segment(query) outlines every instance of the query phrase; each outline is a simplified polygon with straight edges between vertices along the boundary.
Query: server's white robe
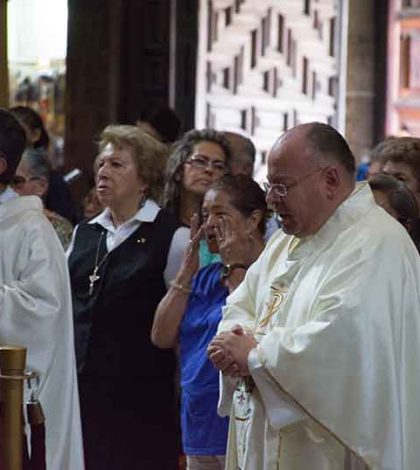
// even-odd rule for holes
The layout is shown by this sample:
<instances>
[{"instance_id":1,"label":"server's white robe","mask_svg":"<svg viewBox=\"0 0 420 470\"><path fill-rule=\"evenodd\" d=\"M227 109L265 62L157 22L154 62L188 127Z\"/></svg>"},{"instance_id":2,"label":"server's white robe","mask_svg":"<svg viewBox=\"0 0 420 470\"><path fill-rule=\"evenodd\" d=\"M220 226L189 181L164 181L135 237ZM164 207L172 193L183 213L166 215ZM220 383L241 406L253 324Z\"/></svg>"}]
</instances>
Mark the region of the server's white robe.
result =
<instances>
[{"instance_id":1,"label":"server's white robe","mask_svg":"<svg viewBox=\"0 0 420 470\"><path fill-rule=\"evenodd\" d=\"M39 399L43 407L46 418L46 434L47 466L48 470L80 470L84 469L82 440L74 352L72 311L69 279L65 257L62 247L51 225L44 216L41 200L34 196L13 199L0 205L0 344L27 346L27 369L37 371L41 378Z\"/></svg>"},{"instance_id":2,"label":"server's white robe","mask_svg":"<svg viewBox=\"0 0 420 470\"><path fill-rule=\"evenodd\" d=\"M255 334L259 345L247 358L253 380L237 382L223 377L219 413L223 415L232 413L226 469L261 470L324 470L363 467L386 470L419 470L420 463L420 260L414 245L402 226L375 204L369 187L362 183L315 235L303 241L281 232L273 236L262 255L248 271L244 281L228 298L219 331L227 331L235 324L241 324Z\"/></svg>"}]
</instances>

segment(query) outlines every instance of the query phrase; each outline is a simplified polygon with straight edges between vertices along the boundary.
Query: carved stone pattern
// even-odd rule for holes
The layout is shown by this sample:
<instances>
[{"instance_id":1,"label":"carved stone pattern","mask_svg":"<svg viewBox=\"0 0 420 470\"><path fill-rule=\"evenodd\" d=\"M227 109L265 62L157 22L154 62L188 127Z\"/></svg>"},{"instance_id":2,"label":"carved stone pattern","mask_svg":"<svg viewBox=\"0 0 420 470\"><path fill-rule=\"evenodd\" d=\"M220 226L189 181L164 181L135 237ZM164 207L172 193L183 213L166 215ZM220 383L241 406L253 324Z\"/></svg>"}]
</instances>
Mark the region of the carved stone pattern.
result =
<instances>
[{"instance_id":1,"label":"carved stone pattern","mask_svg":"<svg viewBox=\"0 0 420 470\"><path fill-rule=\"evenodd\" d=\"M200 0L199 69L197 88L196 127L213 126L218 129L241 129L252 137L262 157L281 133L297 124L315 120L335 124L337 102L336 95L338 67L337 60L337 14L338 8L336 0Z\"/></svg>"}]
</instances>

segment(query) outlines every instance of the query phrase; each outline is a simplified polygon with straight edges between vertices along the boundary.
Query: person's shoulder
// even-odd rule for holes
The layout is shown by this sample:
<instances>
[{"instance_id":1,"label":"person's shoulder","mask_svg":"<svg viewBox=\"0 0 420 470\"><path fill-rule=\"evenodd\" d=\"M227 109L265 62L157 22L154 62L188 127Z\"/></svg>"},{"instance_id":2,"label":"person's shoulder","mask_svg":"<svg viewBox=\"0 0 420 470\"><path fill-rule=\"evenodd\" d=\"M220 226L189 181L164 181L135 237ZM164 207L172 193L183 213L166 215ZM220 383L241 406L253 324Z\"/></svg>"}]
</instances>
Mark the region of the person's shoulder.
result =
<instances>
[{"instance_id":1,"label":"person's shoulder","mask_svg":"<svg viewBox=\"0 0 420 470\"><path fill-rule=\"evenodd\" d=\"M223 263L219 262L213 262L201 268L197 273L197 277L202 278L207 278L217 276L219 276L219 280L220 279L220 275L223 267Z\"/></svg>"},{"instance_id":2,"label":"person's shoulder","mask_svg":"<svg viewBox=\"0 0 420 470\"><path fill-rule=\"evenodd\" d=\"M67 230L73 230L73 225L69 220L55 212L47 209L44 209L44 214L51 223L55 226L61 227Z\"/></svg>"},{"instance_id":3,"label":"person's shoulder","mask_svg":"<svg viewBox=\"0 0 420 470\"><path fill-rule=\"evenodd\" d=\"M32 231L37 231L50 224L43 212L43 208L41 200L36 196L22 196L1 205L0 218L0 223L4 223L9 227L15 227L19 229L19 233L23 234Z\"/></svg>"},{"instance_id":4,"label":"person's shoulder","mask_svg":"<svg viewBox=\"0 0 420 470\"><path fill-rule=\"evenodd\" d=\"M374 242L386 245L396 246L397 244L409 239L410 238L407 231L403 225L379 206L375 206L366 213L364 217L361 217L356 225L353 229L353 232L359 232L362 238L365 237L367 243L370 244Z\"/></svg>"},{"instance_id":5,"label":"person's shoulder","mask_svg":"<svg viewBox=\"0 0 420 470\"><path fill-rule=\"evenodd\" d=\"M182 225L179 221L175 214L170 210L165 208L160 208L155 221L159 221L161 223L170 224L175 228L181 227Z\"/></svg>"},{"instance_id":6,"label":"person's shoulder","mask_svg":"<svg viewBox=\"0 0 420 470\"><path fill-rule=\"evenodd\" d=\"M343 262L352 262L356 259L359 264L372 265L372 269L379 271L399 266L414 257L418 257L417 251L407 231L400 222L395 219L378 206L374 206L368 211L346 230L336 238L332 246L331 259L332 264Z\"/></svg>"},{"instance_id":7,"label":"person's shoulder","mask_svg":"<svg viewBox=\"0 0 420 470\"><path fill-rule=\"evenodd\" d=\"M224 289L221 279L221 274L223 266L222 262L215 262L207 265L201 268L196 274L194 283L195 289L202 291L203 290L211 290L215 288L220 289Z\"/></svg>"}]
</instances>

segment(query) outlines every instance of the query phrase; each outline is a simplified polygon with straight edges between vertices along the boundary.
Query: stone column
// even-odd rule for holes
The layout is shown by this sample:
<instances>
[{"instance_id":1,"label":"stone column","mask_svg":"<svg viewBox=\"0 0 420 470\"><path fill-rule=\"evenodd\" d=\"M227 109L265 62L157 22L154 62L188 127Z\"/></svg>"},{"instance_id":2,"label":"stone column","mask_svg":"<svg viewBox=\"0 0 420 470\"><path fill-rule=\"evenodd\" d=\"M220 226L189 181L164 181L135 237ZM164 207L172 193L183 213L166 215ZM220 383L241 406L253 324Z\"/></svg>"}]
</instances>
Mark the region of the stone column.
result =
<instances>
[{"instance_id":1,"label":"stone column","mask_svg":"<svg viewBox=\"0 0 420 470\"><path fill-rule=\"evenodd\" d=\"M191 127L193 123L196 47L196 0L175 1L171 0L69 0L69 16L66 91L66 170L78 167L83 171L83 177L73 184L74 194L78 198L86 192L88 181L92 176L92 166L96 150L94 142L101 130L109 123L127 123L134 124L141 110L150 110L154 107L171 105L178 113L186 126Z\"/></svg>"},{"instance_id":2,"label":"stone column","mask_svg":"<svg viewBox=\"0 0 420 470\"><path fill-rule=\"evenodd\" d=\"M374 143L374 107L375 89L375 53L374 0L351 0L349 4L348 21L348 45L347 68L346 115L346 136L355 155L358 160L370 150Z\"/></svg>"}]
</instances>

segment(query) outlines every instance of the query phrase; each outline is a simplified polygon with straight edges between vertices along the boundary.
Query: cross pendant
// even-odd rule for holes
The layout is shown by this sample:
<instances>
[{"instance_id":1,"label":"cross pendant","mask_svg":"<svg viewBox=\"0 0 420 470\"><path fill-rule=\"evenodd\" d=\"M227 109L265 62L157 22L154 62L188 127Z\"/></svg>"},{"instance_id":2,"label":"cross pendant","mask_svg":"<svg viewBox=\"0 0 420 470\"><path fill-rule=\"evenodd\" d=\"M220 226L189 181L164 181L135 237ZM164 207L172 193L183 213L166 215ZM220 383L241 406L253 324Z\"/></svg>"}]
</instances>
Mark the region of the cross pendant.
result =
<instances>
[{"instance_id":1,"label":"cross pendant","mask_svg":"<svg viewBox=\"0 0 420 470\"><path fill-rule=\"evenodd\" d=\"M89 277L89 295L90 297L93 293L94 287L95 282L99 280L100 278L101 277L97 275L97 268L95 268L93 272Z\"/></svg>"}]
</instances>

